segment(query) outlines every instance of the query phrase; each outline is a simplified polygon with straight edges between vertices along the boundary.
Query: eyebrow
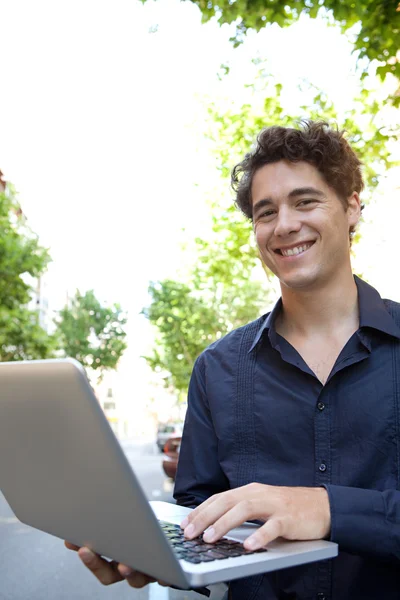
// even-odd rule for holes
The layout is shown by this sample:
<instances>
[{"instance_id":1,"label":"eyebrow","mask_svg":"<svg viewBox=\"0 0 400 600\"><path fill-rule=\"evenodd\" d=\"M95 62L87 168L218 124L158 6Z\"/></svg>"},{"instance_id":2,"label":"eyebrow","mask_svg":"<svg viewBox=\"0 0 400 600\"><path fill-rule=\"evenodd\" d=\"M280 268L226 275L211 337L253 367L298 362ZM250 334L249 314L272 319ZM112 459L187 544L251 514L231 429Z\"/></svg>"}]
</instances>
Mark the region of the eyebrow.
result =
<instances>
[{"instance_id":1,"label":"eyebrow","mask_svg":"<svg viewBox=\"0 0 400 600\"><path fill-rule=\"evenodd\" d=\"M320 197L325 197L325 195L322 191L312 187L303 187L299 188L296 188L290 191L288 195L289 198L294 198L300 196L306 195L308 194ZM253 215L260 209L270 205L275 204L271 198L265 198L258 201L253 207Z\"/></svg>"},{"instance_id":2,"label":"eyebrow","mask_svg":"<svg viewBox=\"0 0 400 600\"><path fill-rule=\"evenodd\" d=\"M296 188L291 191L288 195L289 198L296 197L302 195L310 194L312 195L316 195L320 197L325 197L325 195L322 191L312 187L303 187L301 188Z\"/></svg>"}]
</instances>

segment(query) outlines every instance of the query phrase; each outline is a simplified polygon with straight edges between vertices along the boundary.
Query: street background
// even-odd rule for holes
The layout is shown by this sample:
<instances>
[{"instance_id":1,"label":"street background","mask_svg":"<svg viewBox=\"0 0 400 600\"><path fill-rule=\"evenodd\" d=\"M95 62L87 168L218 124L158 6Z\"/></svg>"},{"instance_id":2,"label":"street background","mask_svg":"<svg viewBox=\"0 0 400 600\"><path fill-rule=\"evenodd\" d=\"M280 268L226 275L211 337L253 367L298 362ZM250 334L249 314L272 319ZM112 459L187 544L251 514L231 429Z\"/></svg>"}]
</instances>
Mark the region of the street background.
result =
<instances>
[{"instance_id":1,"label":"street background","mask_svg":"<svg viewBox=\"0 0 400 600\"><path fill-rule=\"evenodd\" d=\"M303 118L324 119L345 129L365 165L366 187L361 200L367 205L353 247L353 271L379 290L382 296L400 301L400 278L393 276L398 247L400 151L400 55L397 41L400 4L381 0L342 3L335 0L291 0L287 3L222 0L120 0L112 3L106 0L0 0L0 47L2 92L0 96L0 361L72 356L88 367L101 367L103 379L89 373L101 407L136 471L149 499L172 501L172 490L163 473L154 440L158 426L183 422L190 373L197 356L213 341L271 309L280 294L279 282L266 276L257 256L251 224L234 210L229 171L249 149L260 128L277 124L293 126ZM195 593L177 592L154 584L139 592L122 583L104 589L61 541L20 524L0 493L0 600L128 599L175 600L202 598ZM221 600L222 589L216 587L211 600Z\"/></svg>"}]
</instances>

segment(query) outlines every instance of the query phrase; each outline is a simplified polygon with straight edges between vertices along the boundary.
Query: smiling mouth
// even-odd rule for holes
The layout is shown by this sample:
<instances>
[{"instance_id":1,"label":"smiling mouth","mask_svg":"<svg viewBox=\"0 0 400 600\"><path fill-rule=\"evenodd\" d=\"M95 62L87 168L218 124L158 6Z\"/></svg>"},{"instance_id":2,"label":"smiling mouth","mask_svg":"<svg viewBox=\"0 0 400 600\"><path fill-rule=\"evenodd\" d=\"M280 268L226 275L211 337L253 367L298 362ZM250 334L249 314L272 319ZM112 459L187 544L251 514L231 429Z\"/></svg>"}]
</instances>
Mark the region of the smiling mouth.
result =
<instances>
[{"instance_id":1,"label":"smiling mouth","mask_svg":"<svg viewBox=\"0 0 400 600\"><path fill-rule=\"evenodd\" d=\"M285 257L296 256L303 253L309 249L314 243L315 242L308 242L308 243L296 246L296 247L285 249L276 249L275 252L276 253L280 255Z\"/></svg>"}]
</instances>

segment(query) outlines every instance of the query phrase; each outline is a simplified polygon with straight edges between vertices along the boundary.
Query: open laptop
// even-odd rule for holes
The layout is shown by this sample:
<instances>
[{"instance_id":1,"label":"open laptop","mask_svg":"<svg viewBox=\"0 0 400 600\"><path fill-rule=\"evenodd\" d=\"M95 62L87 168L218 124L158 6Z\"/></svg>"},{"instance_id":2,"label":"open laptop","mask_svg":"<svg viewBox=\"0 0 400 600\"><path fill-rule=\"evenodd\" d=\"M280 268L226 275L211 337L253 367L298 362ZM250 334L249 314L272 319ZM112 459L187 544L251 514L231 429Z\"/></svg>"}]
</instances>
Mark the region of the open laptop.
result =
<instances>
[{"instance_id":1,"label":"open laptop","mask_svg":"<svg viewBox=\"0 0 400 600\"><path fill-rule=\"evenodd\" d=\"M337 544L322 540L302 542L276 541L263 550L252 553L244 551L242 543L256 525L250 523L231 531L224 540L209 547L200 538L192 545L185 544L179 524L190 509L163 502L148 502L138 481L95 396L82 366L73 359L0 363L0 488L15 514L22 522L80 546L85 545L101 555L121 562L149 575L183 589L194 588L337 556Z\"/></svg>"}]
</instances>

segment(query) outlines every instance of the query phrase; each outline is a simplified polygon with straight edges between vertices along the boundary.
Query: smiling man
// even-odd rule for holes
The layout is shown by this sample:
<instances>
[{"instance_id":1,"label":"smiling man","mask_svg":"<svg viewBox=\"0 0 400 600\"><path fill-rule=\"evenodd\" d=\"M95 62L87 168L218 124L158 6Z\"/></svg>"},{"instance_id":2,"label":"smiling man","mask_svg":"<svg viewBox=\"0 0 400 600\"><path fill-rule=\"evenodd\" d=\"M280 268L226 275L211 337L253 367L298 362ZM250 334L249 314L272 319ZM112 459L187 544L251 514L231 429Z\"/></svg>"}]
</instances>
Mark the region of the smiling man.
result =
<instances>
[{"instance_id":1,"label":"smiling man","mask_svg":"<svg viewBox=\"0 0 400 600\"><path fill-rule=\"evenodd\" d=\"M337 558L231 582L229 592L230 600L339 600L398 599L400 595L400 390L398 368L400 353L400 304L381 299L377 291L351 273L350 241L360 217L361 164L342 133L324 123L306 122L298 129L273 127L262 130L253 149L232 172L237 205L251 221L262 260L280 281L281 298L271 312L211 345L197 358L192 375L175 490L177 503L196 508L182 524L187 539L201 534L210 544L246 520L261 520L262 526L244 542L248 549L257 549L280 536L294 540L329 539L340 544ZM126 576L133 587L143 587L150 579L119 566L119 571L95 555L86 556L88 567L106 584Z\"/></svg>"},{"instance_id":2,"label":"smiling man","mask_svg":"<svg viewBox=\"0 0 400 600\"><path fill-rule=\"evenodd\" d=\"M232 171L237 205L252 222L261 258L280 281L281 298L271 313L215 342L196 361L190 386L189 403L174 496L180 504L197 507L182 525L189 539L203 532L205 541L214 542L231 528L247 520L257 519L266 523L244 543L250 549L261 547L279 536L293 540L330 539L339 544L339 558L231 582L229 597L234 600L389 599L400 598L400 579L399 404L397 357L400 335L396 320L400 318L399 304L382 300L376 290L352 275L350 256L351 238L360 217L361 164L342 133L324 123L307 122L299 129L272 127L262 131L253 150Z\"/></svg>"}]
</instances>

